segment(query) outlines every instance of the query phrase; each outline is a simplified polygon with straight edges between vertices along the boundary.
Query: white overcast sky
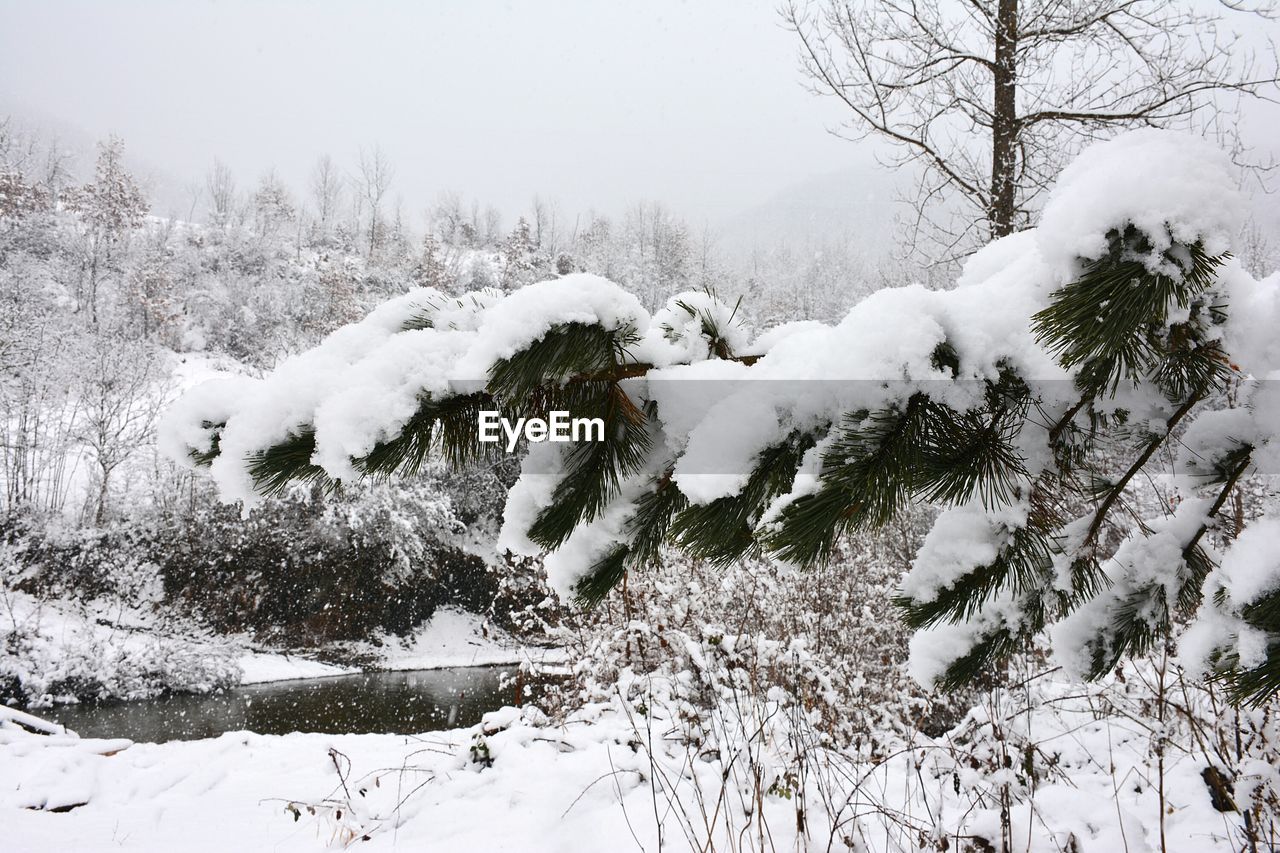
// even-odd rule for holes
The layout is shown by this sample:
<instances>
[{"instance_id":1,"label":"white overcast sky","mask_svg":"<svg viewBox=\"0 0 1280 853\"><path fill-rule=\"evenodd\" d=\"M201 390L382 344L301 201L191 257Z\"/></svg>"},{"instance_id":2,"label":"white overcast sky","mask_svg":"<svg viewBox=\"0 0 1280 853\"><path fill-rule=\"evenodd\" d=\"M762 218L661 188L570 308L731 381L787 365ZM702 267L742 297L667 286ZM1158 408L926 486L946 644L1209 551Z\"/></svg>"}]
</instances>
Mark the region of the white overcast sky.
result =
<instances>
[{"instance_id":1,"label":"white overcast sky","mask_svg":"<svg viewBox=\"0 0 1280 853\"><path fill-rule=\"evenodd\" d=\"M827 173L869 168L871 151L827 133L845 117L836 102L810 94L799 71L795 36L783 29L773 0L450 0L332 2L0 0L0 107L72 125L94 139L114 131L125 139L135 162L146 163L182 186L201 179L216 156L231 165L243 187L271 167L300 190L317 156L325 152L354 171L359 147L382 146L397 170L391 196L403 199L407 215L419 214L444 190L499 206L510 220L538 193L572 213L592 207L613 212L634 200L661 200L694 222L716 223L792 185ZM1251 137L1274 152L1276 120Z\"/></svg>"},{"instance_id":2,"label":"white overcast sky","mask_svg":"<svg viewBox=\"0 0 1280 853\"><path fill-rule=\"evenodd\" d=\"M277 3L188 0L181 2L0 2L0 90L11 104L74 124L96 138L112 131L124 137L134 156L185 182L203 175L216 155L232 166L243 186L271 166L299 188L317 155L327 152L353 170L358 147L380 144L396 167L393 192L419 211L444 189L496 204L510 215L540 193L571 211L594 206L608 210L639 199L660 199L691 218L715 221L800 180L869 162L865 151L826 132L842 118L837 106L804 90L793 35L782 28L773 0L648 0L628 3L593 0Z\"/></svg>"}]
</instances>

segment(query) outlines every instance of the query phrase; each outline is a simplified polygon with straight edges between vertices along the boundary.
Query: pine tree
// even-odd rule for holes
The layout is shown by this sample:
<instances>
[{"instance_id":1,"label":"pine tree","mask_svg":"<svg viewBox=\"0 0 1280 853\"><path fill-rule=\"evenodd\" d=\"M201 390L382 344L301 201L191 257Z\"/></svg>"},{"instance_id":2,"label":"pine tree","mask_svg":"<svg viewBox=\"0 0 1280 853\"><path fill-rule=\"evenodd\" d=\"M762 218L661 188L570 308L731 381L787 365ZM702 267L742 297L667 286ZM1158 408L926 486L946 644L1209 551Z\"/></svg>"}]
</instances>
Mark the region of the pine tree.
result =
<instances>
[{"instance_id":1,"label":"pine tree","mask_svg":"<svg viewBox=\"0 0 1280 853\"><path fill-rule=\"evenodd\" d=\"M423 238L420 259L413 269L413 279L419 286L433 288L444 291L451 291L454 286L454 279L444 258L444 252L439 240L429 231Z\"/></svg>"},{"instance_id":2,"label":"pine tree","mask_svg":"<svg viewBox=\"0 0 1280 853\"><path fill-rule=\"evenodd\" d=\"M514 229L503 243L501 252L502 256L502 276L501 283L504 290L509 290L528 282L530 274L540 266L539 247L533 236L528 221L520 216Z\"/></svg>"},{"instance_id":3,"label":"pine tree","mask_svg":"<svg viewBox=\"0 0 1280 853\"><path fill-rule=\"evenodd\" d=\"M1040 229L1001 240L973 259L964 286L940 294L915 286L876 293L834 327L781 329L753 340L734 307L709 292L681 294L651 318L636 298L598 277L574 274L504 294L486 291L451 301L433 290L407 295L261 385L192 395L171 416L170 447L208 467L230 495L271 494L295 479L340 486L342 479L412 473L434 452L457 466L487 460L503 448L476 440L480 410L497 410L512 419L565 410L575 417L599 417L606 423L602 441L533 446L510 496L501 545L528 553L545 552L551 582L586 606L673 546L712 562L732 561L752 550L806 568L830 559L840 537L881 527L909 506L926 502L943 509L896 601L907 623L920 631L912 652L920 679L947 688L970 682L1047 629L1065 663L1083 676L1097 677L1147 650L1200 610L1217 615L1203 646L1241 699L1261 700L1280 690L1280 559L1267 568L1274 583L1236 587L1209 541L1240 478L1269 450L1262 396L1237 411L1230 429L1214 425L1227 389L1245 376L1227 341L1244 341L1278 317L1232 316L1226 297L1255 295L1258 285L1229 257L1229 169L1197 144L1155 133L1120 139L1081 159L1047 206ZM1130 515L1130 487L1203 411L1193 473L1204 498L1186 500L1170 519L1136 521ZM333 369L350 370L330 393L299 397L297 382L311 364L321 387L334 388ZM316 416L281 432L280 420L311 406ZM687 378L787 380L689 386ZM1170 214L1151 216L1131 200L1154 197ZM1248 351L1255 373L1273 368Z\"/></svg>"}]
</instances>

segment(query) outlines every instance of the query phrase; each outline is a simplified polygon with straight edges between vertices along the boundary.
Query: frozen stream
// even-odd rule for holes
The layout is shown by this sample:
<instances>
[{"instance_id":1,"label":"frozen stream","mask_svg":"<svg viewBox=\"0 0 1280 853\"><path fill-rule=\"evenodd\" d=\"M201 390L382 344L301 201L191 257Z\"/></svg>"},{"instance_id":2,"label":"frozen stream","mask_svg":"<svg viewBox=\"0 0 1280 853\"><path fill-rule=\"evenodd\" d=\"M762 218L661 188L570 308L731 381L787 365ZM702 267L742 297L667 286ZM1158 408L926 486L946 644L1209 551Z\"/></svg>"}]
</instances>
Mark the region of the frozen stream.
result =
<instances>
[{"instance_id":1,"label":"frozen stream","mask_svg":"<svg viewBox=\"0 0 1280 853\"><path fill-rule=\"evenodd\" d=\"M225 732L245 730L263 734L283 734L292 732L409 734L468 726L479 722L484 713L516 702L516 686L502 684L502 673L516 674L516 666L488 666L447 669L367 673L243 686L212 695L177 695L151 700L93 705L89 704L61 706L39 712L86 737L123 737L139 742L160 742L215 737Z\"/></svg>"}]
</instances>

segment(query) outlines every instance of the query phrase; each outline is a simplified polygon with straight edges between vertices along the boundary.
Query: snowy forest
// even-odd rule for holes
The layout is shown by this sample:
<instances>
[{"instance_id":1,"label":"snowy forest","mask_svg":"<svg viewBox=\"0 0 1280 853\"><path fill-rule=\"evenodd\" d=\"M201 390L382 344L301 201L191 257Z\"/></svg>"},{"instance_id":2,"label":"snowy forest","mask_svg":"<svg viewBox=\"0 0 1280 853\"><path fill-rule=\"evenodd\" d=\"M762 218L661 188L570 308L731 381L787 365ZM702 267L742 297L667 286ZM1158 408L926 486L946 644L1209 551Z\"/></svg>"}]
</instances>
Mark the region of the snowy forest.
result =
<instances>
[{"instance_id":1,"label":"snowy forest","mask_svg":"<svg viewBox=\"0 0 1280 853\"><path fill-rule=\"evenodd\" d=\"M718 222L640 189L582 204L558 201L554 179L522 203L446 185L420 198L413 163L375 141L248 170L212 151L201 170L178 175L145 135L82 133L41 106L0 111L0 850L566 850L1094 852L1280 850L1280 309L1280 219L1275 202L1278 8L1135 0L795 3L717 9L785 46L767 74L832 111L791 132L871 155L856 181L817 198L813 179ZM599 436L557 440L556 415L599 421ZM484 439L485 414L509 424L511 443ZM587 136L609 122L579 111L572 132ZM476 113L489 110L476 82L457 80ZM492 7L485 28L524 13Z\"/></svg>"}]
</instances>

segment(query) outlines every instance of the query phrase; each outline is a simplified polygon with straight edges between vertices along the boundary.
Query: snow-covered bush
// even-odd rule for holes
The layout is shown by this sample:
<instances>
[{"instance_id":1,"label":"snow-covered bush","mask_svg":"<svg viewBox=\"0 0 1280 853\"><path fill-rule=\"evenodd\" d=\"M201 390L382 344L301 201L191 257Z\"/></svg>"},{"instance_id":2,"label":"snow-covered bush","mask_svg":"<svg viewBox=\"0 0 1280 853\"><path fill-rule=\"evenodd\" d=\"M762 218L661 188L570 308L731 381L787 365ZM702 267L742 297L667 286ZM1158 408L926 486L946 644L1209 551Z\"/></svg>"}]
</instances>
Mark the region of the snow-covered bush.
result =
<instances>
[{"instance_id":1,"label":"snow-covered bush","mask_svg":"<svg viewBox=\"0 0 1280 853\"><path fill-rule=\"evenodd\" d=\"M719 566L671 552L651 571L630 576L620 591L589 611L535 609L535 614L564 620L550 626L550 637L570 649L572 676L545 688L537 707L552 714L539 738L552 740L584 718L614 727L624 719L628 766L638 760L643 784L652 784L665 816L663 834L716 839L715 847L747 827L752 834L761 828L736 804L764 800L775 817L779 808L821 827L826 817L818 790L858 763L880 761L922 738L942 734L963 716L974 694L926 696L906 675L906 627L882 612L886 593L900 580L929 521L922 512L870 537L841 542L838 557L818 572L799 572L766 560L746 559ZM499 751L490 754L496 773L508 772ZM742 849L772 849L757 839L738 842ZM368 813L366 805L342 809L349 818Z\"/></svg>"},{"instance_id":2,"label":"snow-covered bush","mask_svg":"<svg viewBox=\"0 0 1280 853\"><path fill-rule=\"evenodd\" d=\"M20 592L8 602L15 619L9 625L0 624L0 702L38 707L63 702L147 699L171 692L205 693L240 683L239 646L211 635L195 623L172 619L161 620L122 612L108 602L72 603L43 602Z\"/></svg>"},{"instance_id":3,"label":"snow-covered bush","mask_svg":"<svg viewBox=\"0 0 1280 853\"><path fill-rule=\"evenodd\" d=\"M274 500L245 520L235 507L211 505L163 519L163 544L156 553L168 598L222 631L254 631L263 639L303 645L328 640L362 639L379 629L404 632L429 616L439 604L477 594L471 587L488 583L483 560L462 550L461 525L454 517L447 497L428 482L393 489L377 483L331 495L300 487Z\"/></svg>"},{"instance_id":4,"label":"snow-covered bush","mask_svg":"<svg viewBox=\"0 0 1280 853\"><path fill-rule=\"evenodd\" d=\"M213 638L204 627L157 609L163 597L159 567L153 560L157 538L146 526L115 525L103 530L73 528L29 518L13 518L0 531L0 700L36 705L67 701L149 698L166 692L205 692L238 683L240 676L235 645Z\"/></svg>"},{"instance_id":5,"label":"snow-covered bush","mask_svg":"<svg viewBox=\"0 0 1280 853\"><path fill-rule=\"evenodd\" d=\"M620 592L590 611L565 611L550 635L572 651L574 678L552 689L543 707L561 714L615 694L621 677L634 686L650 678L673 684L691 720L716 711L729 693L740 707L784 694L813 714L809 722L816 737L867 756L878 755L920 732L937 736L948 728L966 711L973 694L926 694L908 677L906 652L909 633L899 620L885 617L884 601L909 568L910 558L928 524L928 513L910 514L878 534L842 541L834 559L819 570L804 573L765 559L743 559L720 565L669 551L651 571L630 576Z\"/></svg>"},{"instance_id":6,"label":"snow-covered bush","mask_svg":"<svg viewBox=\"0 0 1280 853\"><path fill-rule=\"evenodd\" d=\"M100 528L77 527L62 520L25 515L11 517L0 526L0 534L24 569L23 589L41 597L86 600L113 600L131 608L145 608L158 602L162 596L159 568L154 560L156 530L144 523L116 523Z\"/></svg>"}]
</instances>

